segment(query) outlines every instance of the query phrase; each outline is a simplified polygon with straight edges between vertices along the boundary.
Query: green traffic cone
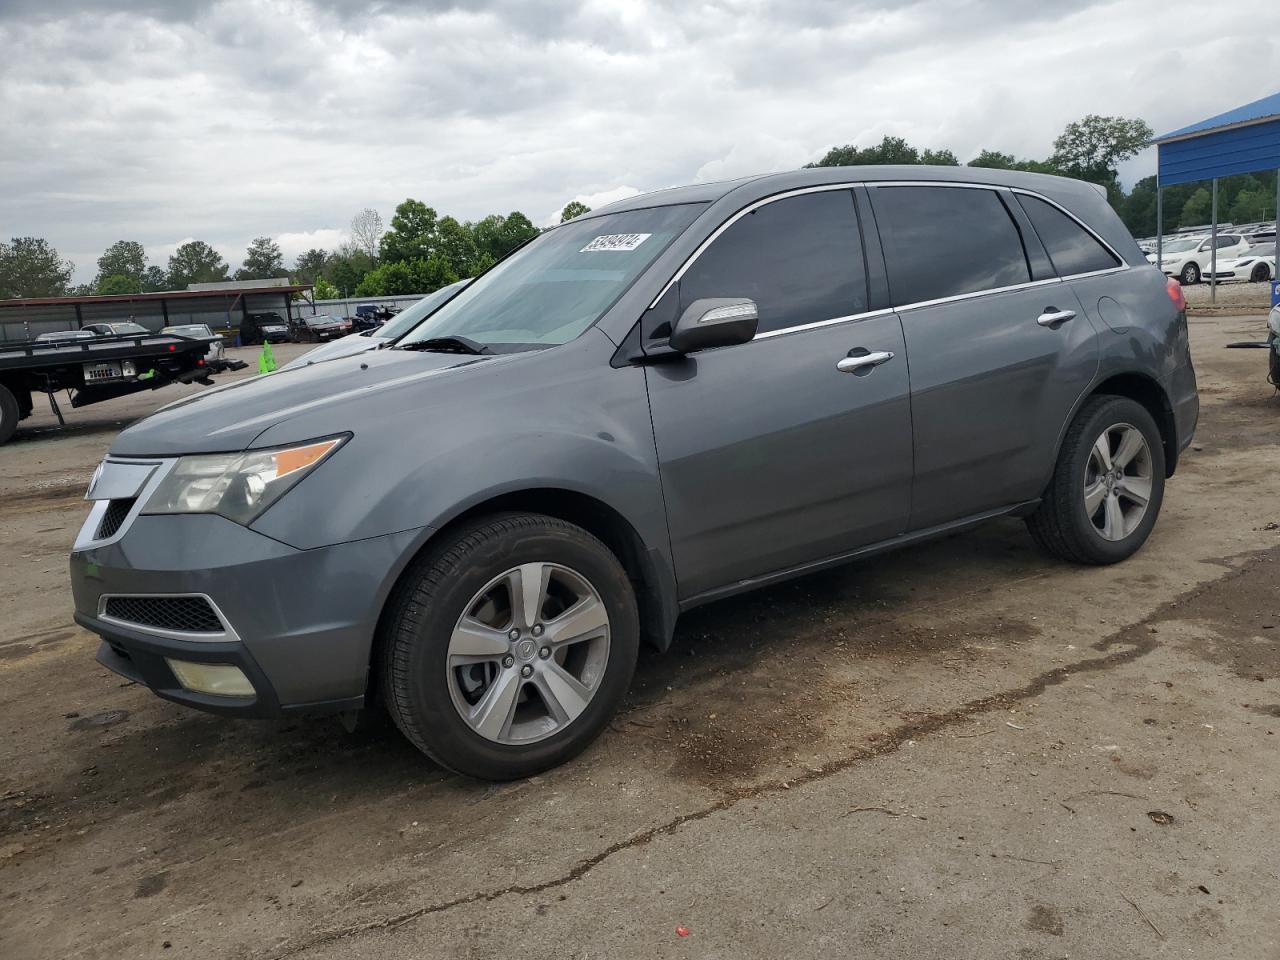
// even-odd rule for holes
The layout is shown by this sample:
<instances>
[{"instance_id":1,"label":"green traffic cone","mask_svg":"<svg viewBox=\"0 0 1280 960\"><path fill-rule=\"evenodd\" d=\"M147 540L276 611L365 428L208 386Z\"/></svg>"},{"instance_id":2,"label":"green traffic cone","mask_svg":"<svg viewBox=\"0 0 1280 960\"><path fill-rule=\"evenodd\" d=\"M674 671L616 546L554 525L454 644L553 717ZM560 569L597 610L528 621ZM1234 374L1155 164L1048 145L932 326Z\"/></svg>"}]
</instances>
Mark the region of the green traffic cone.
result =
<instances>
[{"instance_id":1,"label":"green traffic cone","mask_svg":"<svg viewBox=\"0 0 1280 960\"><path fill-rule=\"evenodd\" d=\"M269 341L264 341L258 364L259 374L265 374L274 371L277 367L271 348Z\"/></svg>"}]
</instances>

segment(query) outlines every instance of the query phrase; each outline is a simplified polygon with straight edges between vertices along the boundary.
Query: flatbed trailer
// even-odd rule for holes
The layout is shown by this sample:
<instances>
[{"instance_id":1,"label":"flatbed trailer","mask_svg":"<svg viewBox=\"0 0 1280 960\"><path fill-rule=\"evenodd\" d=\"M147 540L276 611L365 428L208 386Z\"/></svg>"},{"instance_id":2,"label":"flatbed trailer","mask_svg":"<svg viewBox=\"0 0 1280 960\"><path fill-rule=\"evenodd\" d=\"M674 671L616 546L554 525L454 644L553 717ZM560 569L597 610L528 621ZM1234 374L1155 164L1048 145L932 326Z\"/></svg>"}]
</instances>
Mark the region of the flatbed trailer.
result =
<instances>
[{"instance_id":1,"label":"flatbed trailer","mask_svg":"<svg viewBox=\"0 0 1280 960\"><path fill-rule=\"evenodd\" d=\"M75 408L174 383L212 383L205 356L213 339L188 337L162 333L124 334L78 339L0 343L0 445L10 440L19 422L32 414L34 393L45 393L61 423L62 417L55 394L66 389L71 395L71 406Z\"/></svg>"}]
</instances>

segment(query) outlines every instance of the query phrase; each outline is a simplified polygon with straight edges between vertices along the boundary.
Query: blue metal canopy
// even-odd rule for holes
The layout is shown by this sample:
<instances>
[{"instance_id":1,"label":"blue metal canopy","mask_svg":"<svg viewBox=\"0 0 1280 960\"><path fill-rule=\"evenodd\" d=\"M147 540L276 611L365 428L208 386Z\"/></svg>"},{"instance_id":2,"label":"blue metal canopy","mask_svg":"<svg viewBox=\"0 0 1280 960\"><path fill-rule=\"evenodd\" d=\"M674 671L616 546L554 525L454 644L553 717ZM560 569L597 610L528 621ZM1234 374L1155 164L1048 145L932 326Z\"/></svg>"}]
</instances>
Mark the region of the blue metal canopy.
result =
<instances>
[{"instance_id":1,"label":"blue metal canopy","mask_svg":"<svg viewBox=\"0 0 1280 960\"><path fill-rule=\"evenodd\" d=\"M1160 136L1151 141L1158 147L1158 177L1161 187L1237 174L1280 168L1280 92Z\"/></svg>"}]
</instances>

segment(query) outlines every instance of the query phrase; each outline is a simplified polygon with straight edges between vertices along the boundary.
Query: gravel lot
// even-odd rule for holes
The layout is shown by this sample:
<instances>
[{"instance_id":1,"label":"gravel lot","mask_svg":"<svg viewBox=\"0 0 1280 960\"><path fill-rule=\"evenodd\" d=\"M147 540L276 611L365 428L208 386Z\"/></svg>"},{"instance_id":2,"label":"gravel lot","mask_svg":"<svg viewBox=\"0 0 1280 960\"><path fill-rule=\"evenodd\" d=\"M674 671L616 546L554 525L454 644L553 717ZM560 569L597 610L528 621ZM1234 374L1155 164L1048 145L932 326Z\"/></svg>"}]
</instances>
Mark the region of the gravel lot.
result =
<instances>
[{"instance_id":1,"label":"gravel lot","mask_svg":"<svg viewBox=\"0 0 1280 960\"><path fill-rule=\"evenodd\" d=\"M494 787L442 773L390 732L345 734L333 720L260 723L212 718L162 701L95 665L96 640L71 624L65 556L87 508L80 499L90 473L123 423L186 391L176 388L72 413L64 431L41 413L0 451L0 537L5 546L0 622L0 958L616 958L699 957L1019 958L1108 957L1271 958L1279 956L1280 618L1279 400L1265 382L1262 352L1222 349L1223 343L1265 335L1260 314L1191 320L1203 404L1200 433L1168 490L1162 519L1145 551L1114 569L1080 569L1045 559L1014 520L705 608L683 619L669 655L643 654L632 698L605 736L577 762L529 781Z\"/></svg>"}]
</instances>

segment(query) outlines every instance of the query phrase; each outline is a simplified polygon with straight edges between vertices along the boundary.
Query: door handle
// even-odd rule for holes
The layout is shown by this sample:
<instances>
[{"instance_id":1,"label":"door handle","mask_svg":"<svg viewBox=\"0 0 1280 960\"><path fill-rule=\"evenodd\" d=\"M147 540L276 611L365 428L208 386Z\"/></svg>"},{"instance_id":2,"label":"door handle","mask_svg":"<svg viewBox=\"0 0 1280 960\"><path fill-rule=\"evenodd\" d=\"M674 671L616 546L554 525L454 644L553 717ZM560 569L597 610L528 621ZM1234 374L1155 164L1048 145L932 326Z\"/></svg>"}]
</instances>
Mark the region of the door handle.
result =
<instances>
[{"instance_id":1,"label":"door handle","mask_svg":"<svg viewBox=\"0 0 1280 960\"><path fill-rule=\"evenodd\" d=\"M1049 327L1069 321L1075 317L1075 312L1070 310L1062 310L1060 311L1053 307L1048 307L1037 319L1038 324L1045 327Z\"/></svg>"},{"instance_id":2,"label":"door handle","mask_svg":"<svg viewBox=\"0 0 1280 960\"><path fill-rule=\"evenodd\" d=\"M837 368L840 372L855 373L876 367L893 359L895 354L889 351L870 352L855 356L847 356L838 362Z\"/></svg>"}]
</instances>

